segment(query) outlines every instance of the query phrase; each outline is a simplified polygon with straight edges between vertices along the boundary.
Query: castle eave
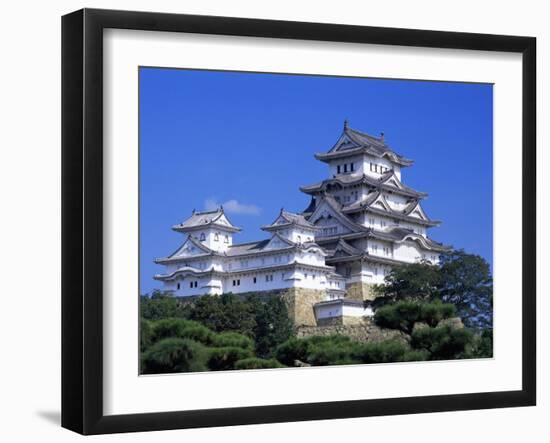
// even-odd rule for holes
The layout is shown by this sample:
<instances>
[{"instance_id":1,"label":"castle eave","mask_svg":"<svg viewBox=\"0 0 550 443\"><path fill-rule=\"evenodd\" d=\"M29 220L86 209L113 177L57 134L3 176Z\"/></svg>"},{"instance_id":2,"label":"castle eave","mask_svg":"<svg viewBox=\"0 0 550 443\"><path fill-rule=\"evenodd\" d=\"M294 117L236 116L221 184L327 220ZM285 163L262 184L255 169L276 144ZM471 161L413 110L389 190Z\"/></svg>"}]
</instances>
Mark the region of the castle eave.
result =
<instances>
[{"instance_id":1,"label":"castle eave","mask_svg":"<svg viewBox=\"0 0 550 443\"><path fill-rule=\"evenodd\" d=\"M181 224L172 226L172 230L183 233L192 232L203 230L207 228L212 227L225 231L234 233L242 231L241 228L215 223L206 223L202 225L198 225L186 226Z\"/></svg>"}]
</instances>

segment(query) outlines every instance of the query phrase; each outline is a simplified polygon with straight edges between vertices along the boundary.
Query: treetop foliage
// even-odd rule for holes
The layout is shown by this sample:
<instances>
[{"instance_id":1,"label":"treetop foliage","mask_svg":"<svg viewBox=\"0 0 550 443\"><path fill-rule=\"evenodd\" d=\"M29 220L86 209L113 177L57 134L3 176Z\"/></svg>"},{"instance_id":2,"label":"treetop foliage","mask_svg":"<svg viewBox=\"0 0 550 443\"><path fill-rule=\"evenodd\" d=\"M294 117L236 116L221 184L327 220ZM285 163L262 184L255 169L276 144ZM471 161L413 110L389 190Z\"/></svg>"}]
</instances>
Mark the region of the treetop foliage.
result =
<instances>
[{"instance_id":1,"label":"treetop foliage","mask_svg":"<svg viewBox=\"0 0 550 443\"><path fill-rule=\"evenodd\" d=\"M376 310L374 318L376 324L382 327L401 330L407 334L411 334L415 323L422 322L430 326L436 326L441 320L453 317L456 312L455 306L451 304L444 304L437 300L430 303L421 303L415 300L403 300L392 304L384 305Z\"/></svg>"},{"instance_id":2,"label":"treetop foliage","mask_svg":"<svg viewBox=\"0 0 550 443\"><path fill-rule=\"evenodd\" d=\"M477 329L492 328L493 297L492 278L489 264L480 256L466 253L462 250L454 250L441 256L440 265L433 265L426 261L402 265L394 268L390 272L385 278L385 285L376 285L375 290L379 297L373 302L374 308L387 304L394 303L401 300L428 301L440 300L445 303L451 303L456 307L457 313L467 326Z\"/></svg>"},{"instance_id":3,"label":"treetop foliage","mask_svg":"<svg viewBox=\"0 0 550 443\"><path fill-rule=\"evenodd\" d=\"M154 344L142 354L142 372L145 374L168 373L187 372L196 372L206 370L206 363L208 356L206 349L203 345L192 340L179 338L165 338Z\"/></svg>"}]
</instances>

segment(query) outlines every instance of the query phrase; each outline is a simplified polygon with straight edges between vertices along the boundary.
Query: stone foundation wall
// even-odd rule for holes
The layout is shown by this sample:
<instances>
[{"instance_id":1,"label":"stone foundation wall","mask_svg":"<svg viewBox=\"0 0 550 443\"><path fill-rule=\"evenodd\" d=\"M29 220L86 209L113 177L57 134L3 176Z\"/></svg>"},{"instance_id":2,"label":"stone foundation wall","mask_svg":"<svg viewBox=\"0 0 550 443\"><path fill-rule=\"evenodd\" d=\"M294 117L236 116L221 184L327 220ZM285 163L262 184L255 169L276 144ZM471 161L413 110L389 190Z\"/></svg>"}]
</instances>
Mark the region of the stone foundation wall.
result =
<instances>
[{"instance_id":1,"label":"stone foundation wall","mask_svg":"<svg viewBox=\"0 0 550 443\"><path fill-rule=\"evenodd\" d=\"M375 325L373 319L363 319L361 323L357 324L339 325L335 324L326 326L319 326L315 327L309 326L301 326L296 329L296 333L297 337L301 338L313 336L327 336L336 334L349 336L353 340L365 343L370 343L393 339L407 342L409 337L400 331L389 329L381 328Z\"/></svg>"},{"instance_id":2,"label":"stone foundation wall","mask_svg":"<svg viewBox=\"0 0 550 443\"><path fill-rule=\"evenodd\" d=\"M306 326L316 326L316 320L313 306L319 302L325 300L326 294L325 290L319 290L300 288L293 288L281 291L280 295L286 303L289 314L289 316L294 323L295 327Z\"/></svg>"},{"instance_id":3,"label":"stone foundation wall","mask_svg":"<svg viewBox=\"0 0 550 443\"><path fill-rule=\"evenodd\" d=\"M330 326L355 325L361 325L365 323L364 317L346 316L341 316L343 317L323 318L317 320L317 326L321 327Z\"/></svg>"},{"instance_id":4,"label":"stone foundation wall","mask_svg":"<svg viewBox=\"0 0 550 443\"><path fill-rule=\"evenodd\" d=\"M362 301L369 300L373 300L376 296L374 293L372 284L361 282L354 282L346 285L346 298Z\"/></svg>"}]
</instances>

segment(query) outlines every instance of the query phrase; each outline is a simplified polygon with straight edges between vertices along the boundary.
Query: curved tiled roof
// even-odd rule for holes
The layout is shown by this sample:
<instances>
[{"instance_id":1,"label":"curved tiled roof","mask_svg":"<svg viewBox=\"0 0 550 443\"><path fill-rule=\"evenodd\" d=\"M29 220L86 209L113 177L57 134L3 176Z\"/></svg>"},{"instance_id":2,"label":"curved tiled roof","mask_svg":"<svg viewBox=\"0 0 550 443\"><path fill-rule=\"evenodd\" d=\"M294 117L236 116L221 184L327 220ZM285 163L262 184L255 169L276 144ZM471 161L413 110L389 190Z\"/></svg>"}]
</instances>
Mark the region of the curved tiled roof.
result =
<instances>
[{"instance_id":1,"label":"curved tiled roof","mask_svg":"<svg viewBox=\"0 0 550 443\"><path fill-rule=\"evenodd\" d=\"M269 243L270 239L264 239L264 240L232 245L227 249L226 255L231 256L241 255L252 254L262 251L265 246Z\"/></svg>"},{"instance_id":2,"label":"curved tiled roof","mask_svg":"<svg viewBox=\"0 0 550 443\"><path fill-rule=\"evenodd\" d=\"M237 232L241 230L240 228L233 226L227 217L224 212L223 207L217 209L212 211L193 211L192 215L181 223L173 226L172 229L180 232L190 231L203 228L209 226L215 226L231 232ZM221 223L220 220L223 215L229 224Z\"/></svg>"},{"instance_id":3,"label":"curved tiled roof","mask_svg":"<svg viewBox=\"0 0 550 443\"><path fill-rule=\"evenodd\" d=\"M361 184L407 196L411 197L422 198L426 197L427 193L417 191L404 185L399 181L402 187L397 187L386 184L390 178L395 175L394 171L388 171L380 176L378 179L364 174L345 174L339 175L333 178L324 180L320 182L300 187L301 191L307 194L316 194L326 190L329 185L339 184L343 187Z\"/></svg>"},{"instance_id":4,"label":"curved tiled roof","mask_svg":"<svg viewBox=\"0 0 550 443\"><path fill-rule=\"evenodd\" d=\"M287 227L291 225L295 225L307 228L312 230L316 230L320 228L318 228L307 220L304 215L290 212L283 209L282 208L280 213L276 220L270 225L262 226L261 230L269 231L276 230ZM283 219L283 223L277 223L278 219Z\"/></svg>"},{"instance_id":5,"label":"curved tiled roof","mask_svg":"<svg viewBox=\"0 0 550 443\"><path fill-rule=\"evenodd\" d=\"M333 196L328 194L323 194L318 204L316 210L309 216L310 220L314 215L323 202L326 202L330 208L334 211L335 218L337 218L343 225L347 227L354 232L367 230L367 228L357 223L350 219L347 215L342 212L342 206Z\"/></svg>"},{"instance_id":6,"label":"curved tiled roof","mask_svg":"<svg viewBox=\"0 0 550 443\"><path fill-rule=\"evenodd\" d=\"M326 153L319 153L315 154L315 158L322 161L329 161L336 158L341 158L361 154L369 154L378 157L385 157L392 162L404 166L408 166L412 165L413 161L402 156L394 152L385 142L383 136L379 137L375 137L366 133L350 128L346 121L342 134L334 146Z\"/></svg>"},{"instance_id":7,"label":"curved tiled roof","mask_svg":"<svg viewBox=\"0 0 550 443\"><path fill-rule=\"evenodd\" d=\"M395 227L384 231L372 230L369 235L382 240L388 240L397 242L401 242L409 238L422 243L428 249L436 250L441 252L448 251L451 247L438 242L437 242L429 238L416 233L412 230L400 227Z\"/></svg>"},{"instance_id":8,"label":"curved tiled roof","mask_svg":"<svg viewBox=\"0 0 550 443\"><path fill-rule=\"evenodd\" d=\"M159 264L182 260L182 261L196 258L209 256L218 254L217 252L211 249L196 239L189 235L182 245L177 248L173 253L166 257L155 259L155 263L159 263ZM193 256L179 256L175 255L189 242L191 243L203 252L202 254L198 254Z\"/></svg>"},{"instance_id":9,"label":"curved tiled roof","mask_svg":"<svg viewBox=\"0 0 550 443\"><path fill-rule=\"evenodd\" d=\"M390 209L389 211L376 208L370 206L377 200L379 193L371 193L366 199L354 202L341 208L342 212L347 214L351 214L362 211L370 212L378 215L395 218L402 220L427 226L436 226L442 223L438 220L425 219L413 217L409 214L418 206L419 200L412 200L403 210Z\"/></svg>"},{"instance_id":10,"label":"curved tiled roof","mask_svg":"<svg viewBox=\"0 0 550 443\"><path fill-rule=\"evenodd\" d=\"M229 271L223 270L225 271L216 270L213 266L205 270L198 270L188 267L178 269L168 274L156 274L153 279L163 281L172 280L179 275L186 274L190 274L195 276L216 275L226 276L248 274L256 272L275 271L283 269L296 268L301 268L326 271L332 275L335 269L331 266L323 265L317 265L295 261L292 262L278 265L269 265L251 268L233 270Z\"/></svg>"},{"instance_id":11,"label":"curved tiled roof","mask_svg":"<svg viewBox=\"0 0 550 443\"><path fill-rule=\"evenodd\" d=\"M306 250L314 247L319 249L324 252L323 248L314 242L295 243L275 232L271 238L255 242L239 244L235 244L229 247L226 252L225 255L230 257L250 255L264 253L273 253L279 251L279 250L284 251L295 249L302 249ZM273 238L277 238L287 246L277 249L264 249L270 243Z\"/></svg>"}]
</instances>

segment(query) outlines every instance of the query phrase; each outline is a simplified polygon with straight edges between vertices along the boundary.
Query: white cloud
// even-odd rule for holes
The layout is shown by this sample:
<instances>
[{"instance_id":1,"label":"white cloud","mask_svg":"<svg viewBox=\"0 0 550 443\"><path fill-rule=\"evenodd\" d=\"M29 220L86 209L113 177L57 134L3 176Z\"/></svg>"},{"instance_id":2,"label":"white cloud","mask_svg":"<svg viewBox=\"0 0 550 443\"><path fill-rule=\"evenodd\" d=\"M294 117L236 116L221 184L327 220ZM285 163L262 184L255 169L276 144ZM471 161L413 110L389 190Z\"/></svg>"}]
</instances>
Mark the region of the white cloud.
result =
<instances>
[{"instance_id":1,"label":"white cloud","mask_svg":"<svg viewBox=\"0 0 550 443\"><path fill-rule=\"evenodd\" d=\"M260 215L261 210L258 206L251 204L245 204L241 203L235 199L232 199L220 204L215 198L210 198L205 200L204 204L205 210L214 210L218 208L222 205L224 209L227 213L239 214L248 215Z\"/></svg>"}]
</instances>

